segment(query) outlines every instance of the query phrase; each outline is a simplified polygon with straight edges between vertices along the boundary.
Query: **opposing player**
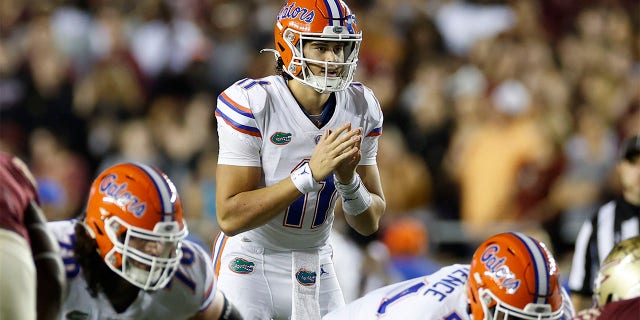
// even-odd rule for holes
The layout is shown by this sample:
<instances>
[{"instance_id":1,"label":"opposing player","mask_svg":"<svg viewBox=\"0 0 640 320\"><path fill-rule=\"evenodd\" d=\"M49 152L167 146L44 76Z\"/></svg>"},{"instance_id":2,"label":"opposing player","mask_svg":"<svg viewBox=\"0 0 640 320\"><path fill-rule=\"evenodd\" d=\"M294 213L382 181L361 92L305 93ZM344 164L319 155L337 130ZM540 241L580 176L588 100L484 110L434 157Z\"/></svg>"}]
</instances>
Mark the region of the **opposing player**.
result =
<instances>
[{"instance_id":1,"label":"opposing player","mask_svg":"<svg viewBox=\"0 0 640 320\"><path fill-rule=\"evenodd\" d=\"M574 318L580 320L603 319L609 319L626 320L637 319L640 311L640 235L618 242L604 260L603 263L596 276L594 284L593 307L582 311Z\"/></svg>"},{"instance_id":2,"label":"opposing player","mask_svg":"<svg viewBox=\"0 0 640 320\"><path fill-rule=\"evenodd\" d=\"M46 219L40 208L36 182L31 172L23 161L11 154L0 151L0 319L15 319L28 320L57 319L66 293L66 282L62 260L59 254L59 248L53 236L46 228Z\"/></svg>"},{"instance_id":3,"label":"opposing player","mask_svg":"<svg viewBox=\"0 0 640 320\"><path fill-rule=\"evenodd\" d=\"M61 319L241 319L238 312L217 288L212 265L207 253L198 246L185 238L188 234L179 196L174 185L166 175L153 167L136 163L122 163L105 169L92 183L84 219L49 222L48 226L58 239L66 267L70 293L64 304Z\"/></svg>"},{"instance_id":4,"label":"opposing player","mask_svg":"<svg viewBox=\"0 0 640 320\"><path fill-rule=\"evenodd\" d=\"M238 81L219 95L215 113L218 125L219 147L216 199L218 223L223 231L216 240L214 255L221 287L247 318L267 319L272 318L314 319L345 303L333 267L328 239L335 214L344 215L349 225L362 234L369 235L376 231L386 206L376 162L378 138L382 130L383 116L379 104L371 90L362 84L353 82L362 35L348 6L340 0L289 0L278 14L274 30L277 74L259 79L245 79Z\"/></svg>"},{"instance_id":5,"label":"opposing player","mask_svg":"<svg viewBox=\"0 0 640 320\"><path fill-rule=\"evenodd\" d=\"M470 265L457 264L445 267L431 275L405 281L375 290L339 309L326 315L322 320L343 319L444 319L448 320L473 319L494 319L498 320L515 319L572 319L574 311L572 303L566 291L560 286L558 265L544 243L522 233L510 232L495 235L484 241L475 252Z\"/></svg>"}]
</instances>

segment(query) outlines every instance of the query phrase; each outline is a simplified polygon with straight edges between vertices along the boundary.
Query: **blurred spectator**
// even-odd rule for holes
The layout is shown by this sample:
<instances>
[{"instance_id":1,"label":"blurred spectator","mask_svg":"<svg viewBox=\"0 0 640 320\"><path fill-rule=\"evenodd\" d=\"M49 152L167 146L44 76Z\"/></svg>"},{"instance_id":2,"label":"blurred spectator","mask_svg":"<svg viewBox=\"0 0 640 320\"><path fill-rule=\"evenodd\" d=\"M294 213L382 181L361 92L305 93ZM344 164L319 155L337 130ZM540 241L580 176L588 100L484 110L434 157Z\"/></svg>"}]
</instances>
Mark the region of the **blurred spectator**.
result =
<instances>
[{"instance_id":1,"label":"blurred spectator","mask_svg":"<svg viewBox=\"0 0 640 320\"><path fill-rule=\"evenodd\" d=\"M492 106L488 121L478 126L475 131L467 135L455 157L458 161L453 168L458 175L461 195L461 218L470 234L480 238L486 237L485 232L496 232L486 229L490 226L495 226L500 222L513 222L530 218L519 211L516 195L519 188L518 175L525 166L532 166L534 171L541 170L549 164L553 155L549 145L538 124L531 116L531 101L527 88L517 81L511 80L502 83L492 93Z\"/></svg>"},{"instance_id":2,"label":"blurred spectator","mask_svg":"<svg viewBox=\"0 0 640 320\"><path fill-rule=\"evenodd\" d=\"M374 289L376 289L391 283L396 280L396 275L391 273L390 257L389 250L385 244L380 241L378 233L366 237L361 235L347 226L345 220L335 220L331 235L331 244L334 251L333 259L337 277L344 295L345 302L351 301Z\"/></svg>"},{"instance_id":3,"label":"blurred spectator","mask_svg":"<svg viewBox=\"0 0 640 320\"><path fill-rule=\"evenodd\" d=\"M430 256L429 246L430 248L429 235L425 223L419 219L411 216L404 216L393 220L382 232L382 242L388 247L391 258L390 264L393 269L392 272L398 273L398 277L397 282L430 274L436 271L442 266Z\"/></svg>"},{"instance_id":4,"label":"blurred spectator","mask_svg":"<svg viewBox=\"0 0 640 320\"><path fill-rule=\"evenodd\" d=\"M158 144L154 139L148 124L148 119L133 119L122 123L116 127L118 131L109 134L116 134L114 145L110 152L104 155L97 169L101 171L111 166L121 162L132 161L139 162L163 168L166 167L166 159L158 149ZM113 128L113 123L109 125Z\"/></svg>"},{"instance_id":5,"label":"blurred spectator","mask_svg":"<svg viewBox=\"0 0 640 320\"><path fill-rule=\"evenodd\" d=\"M46 129L38 129L31 134L29 142L30 166L37 180L44 182L43 189L39 191L44 197L42 205L46 216L48 220L59 220L71 218L79 215L84 205L84 195L91 173L87 161L81 154L71 150L52 132Z\"/></svg>"},{"instance_id":6,"label":"blurred spectator","mask_svg":"<svg viewBox=\"0 0 640 320\"><path fill-rule=\"evenodd\" d=\"M205 49L207 40L200 29L193 21L176 15L170 6L170 1L152 0L143 0L138 2L137 12L142 21L132 29L130 45L133 55L144 73L149 79L154 79L164 73L180 74L201 54L201 50Z\"/></svg>"},{"instance_id":7,"label":"blurred spectator","mask_svg":"<svg viewBox=\"0 0 640 320\"><path fill-rule=\"evenodd\" d=\"M514 22L514 15L513 11L510 7L503 4L489 4L491 5L472 3L468 1L450 0L444 2L438 10L435 19L437 25L444 38L448 51L454 54L464 55L476 40L490 37L513 26Z\"/></svg>"},{"instance_id":8,"label":"blurred spectator","mask_svg":"<svg viewBox=\"0 0 640 320\"><path fill-rule=\"evenodd\" d=\"M399 215L414 211L426 210L430 204L432 184L430 173L424 161L410 151L407 146L399 129L392 126L385 126L385 133L380 139L379 144L378 165L386 201L386 215ZM398 177L404 177L399 180Z\"/></svg>"},{"instance_id":9,"label":"blurred spectator","mask_svg":"<svg viewBox=\"0 0 640 320\"><path fill-rule=\"evenodd\" d=\"M183 207L185 211L185 218L190 226L190 230L192 235L199 238L207 247L210 252L214 238L220 229L217 223L215 202L216 186L215 175L217 164L217 145L212 147L209 147L199 154L195 160L194 168L189 172L191 173L182 180Z\"/></svg>"},{"instance_id":10,"label":"blurred spectator","mask_svg":"<svg viewBox=\"0 0 640 320\"><path fill-rule=\"evenodd\" d=\"M616 142L616 135L608 127L602 117L585 107L576 114L576 128L570 136L565 140L563 153L564 163L564 169L562 174L556 182L553 188L553 201L556 208L562 211L560 226L563 243L573 243L581 225L597 207L605 193L605 187L609 178L611 170L615 165L617 155L614 146Z\"/></svg>"},{"instance_id":11,"label":"blurred spectator","mask_svg":"<svg viewBox=\"0 0 640 320\"><path fill-rule=\"evenodd\" d=\"M409 116L405 123L397 123L402 127L406 135L407 144L411 146L410 151L423 157L430 173L435 180L434 184L441 185L442 180L441 169L443 159L453 131L453 115L450 111L447 104L445 86L446 79L445 75L451 66L445 61L419 63L413 73L413 78L409 81L400 94L398 103L403 112Z\"/></svg>"}]
</instances>

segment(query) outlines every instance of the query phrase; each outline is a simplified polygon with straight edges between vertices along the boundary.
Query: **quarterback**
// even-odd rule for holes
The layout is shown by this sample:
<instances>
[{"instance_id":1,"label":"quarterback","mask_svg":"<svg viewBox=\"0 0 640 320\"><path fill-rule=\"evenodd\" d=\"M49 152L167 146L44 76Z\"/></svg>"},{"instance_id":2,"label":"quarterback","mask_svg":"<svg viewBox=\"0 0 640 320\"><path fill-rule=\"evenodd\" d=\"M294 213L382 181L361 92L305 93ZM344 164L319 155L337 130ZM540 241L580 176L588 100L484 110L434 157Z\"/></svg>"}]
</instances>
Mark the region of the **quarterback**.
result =
<instances>
[{"instance_id":1,"label":"quarterback","mask_svg":"<svg viewBox=\"0 0 640 320\"><path fill-rule=\"evenodd\" d=\"M69 292L62 308L61 319L241 319L237 311L217 288L211 261L207 253L197 245L185 238L189 233L183 218L181 203L175 187L165 174L152 167L137 163L125 163L113 166L105 170L96 178L91 187L84 220L68 220L49 222L48 227L58 240L66 270Z\"/></svg>"},{"instance_id":2,"label":"quarterback","mask_svg":"<svg viewBox=\"0 0 640 320\"><path fill-rule=\"evenodd\" d=\"M532 320L571 319L574 313L570 298L559 282L559 269L553 257L542 242L521 233L511 232L493 236L484 241L475 252L470 265L459 264L445 267L430 275L405 281L375 290L339 309L326 315L322 320L345 319L435 319L439 320L486 319L504 320L527 319Z\"/></svg>"},{"instance_id":3,"label":"quarterback","mask_svg":"<svg viewBox=\"0 0 640 320\"><path fill-rule=\"evenodd\" d=\"M333 267L328 240L335 213L343 216L349 225L361 234L368 235L375 232L386 207L376 161L378 138L382 131L383 115L377 100L369 88L353 81L362 35L356 24L354 15L342 0L291 0L278 13L274 28L276 68L278 74L258 79L241 79L219 95L215 112L218 128L219 154L216 178L217 219L222 232L217 236L213 253L220 287L247 319L287 318L298 319L319 319L322 314L345 304Z\"/></svg>"}]
</instances>

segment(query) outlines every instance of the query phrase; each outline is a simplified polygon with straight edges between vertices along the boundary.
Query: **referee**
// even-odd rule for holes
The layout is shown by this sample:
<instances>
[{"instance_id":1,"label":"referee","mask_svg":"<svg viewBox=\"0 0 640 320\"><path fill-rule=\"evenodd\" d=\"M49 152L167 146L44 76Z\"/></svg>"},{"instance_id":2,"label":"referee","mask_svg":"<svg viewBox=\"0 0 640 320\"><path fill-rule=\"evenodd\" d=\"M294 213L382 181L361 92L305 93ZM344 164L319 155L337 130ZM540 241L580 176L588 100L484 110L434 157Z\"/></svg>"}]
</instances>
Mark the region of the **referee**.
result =
<instances>
[{"instance_id":1,"label":"referee","mask_svg":"<svg viewBox=\"0 0 640 320\"><path fill-rule=\"evenodd\" d=\"M640 135L636 135L624 141L620 151L620 156L616 169L621 183L622 195L603 205L597 210L591 219L585 221L577 236L571 270L569 278L569 286L572 293L572 298L576 312L591 306L594 280L601 263L616 243L640 234Z\"/></svg>"}]
</instances>

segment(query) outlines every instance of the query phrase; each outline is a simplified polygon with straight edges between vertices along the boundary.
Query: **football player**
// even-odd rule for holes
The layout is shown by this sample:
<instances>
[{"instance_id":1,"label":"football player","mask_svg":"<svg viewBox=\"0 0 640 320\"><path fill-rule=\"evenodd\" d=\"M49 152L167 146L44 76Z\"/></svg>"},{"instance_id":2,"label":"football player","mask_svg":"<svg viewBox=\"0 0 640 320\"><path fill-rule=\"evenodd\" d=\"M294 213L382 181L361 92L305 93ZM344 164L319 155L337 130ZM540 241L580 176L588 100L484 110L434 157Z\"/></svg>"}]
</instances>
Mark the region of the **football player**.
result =
<instances>
[{"instance_id":1,"label":"football player","mask_svg":"<svg viewBox=\"0 0 640 320\"><path fill-rule=\"evenodd\" d=\"M180 198L174 185L166 175L155 168L139 163L121 163L108 168L101 172L91 185L85 216L82 220L68 220L49 222L48 227L55 235L60 245L69 283L69 294L62 308L61 319L241 319L239 313L217 288L210 256L195 243L185 239L189 232L184 220Z\"/></svg>"},{"instance_id":2,"label":"football player","mask_svg":"<svg viewBox=\"0 0 640 320\"><path fill-rule=\"evenodd\" d=\"M571 319L574 313L573 306L568 295L559 282L560 272L555 260L544 243L522 233L510 232L495 235L484 241L476 250L469 265L458 264L445 267L430 275L405 281L375 290L339 309L326 315L322 320L343 319L433 319L458 320L462 319L487 320L527 319L532 320Z\"/></svg>"},{"instance_id":3,"label":"football player","mask_svg":"<svg viewBox=\"0 0 640 320\"><path fill-rule=\"evenodd\" d=\"M215 112L218 127L219 154L216 178L216 206L218 223L222 231L216 238L214 256L220 287L239 308L246 318L257 319L283 318L315 319L345 303L331 260L332 251L328 240L335 214L343 216L349 225L363 235L369 235L377 231L386 206L376 162L378 138L382 130L383 115L378 102L372 91L362 84L353 82L362 35L348 6L341 0L289 0L277 15L274 31L275 39L276 74L265 78L240 80L219 95Z\"/></svg>"},{"instance_id":4,"label":"football player","mask_svg":"<svg viewBox=\"0 0 640 320\"><path fill-rule=\"evenodd\" d=\"M579 312L575 319L580 320L603 319L609 319L626 320L637 319L640 312L640 236L636 236L617 243L605 259L598 273L594 282L594 293L593 297L594 307Z\"/></svg>"},{"instance_id":5,"label":"football player","mask_svg":"<svg viewBox=\"0 0 640 320\"><path fill-rule=\"evenodd\" d=\"M46 219L40 208L36 182L31 172L23 161L11 154L0 151L0 319L19 319L23 320L46 319L58 319L61 306L66 294L66 284L63 265L56 240L46 227Z\"/></svg>"}]
</instances>

